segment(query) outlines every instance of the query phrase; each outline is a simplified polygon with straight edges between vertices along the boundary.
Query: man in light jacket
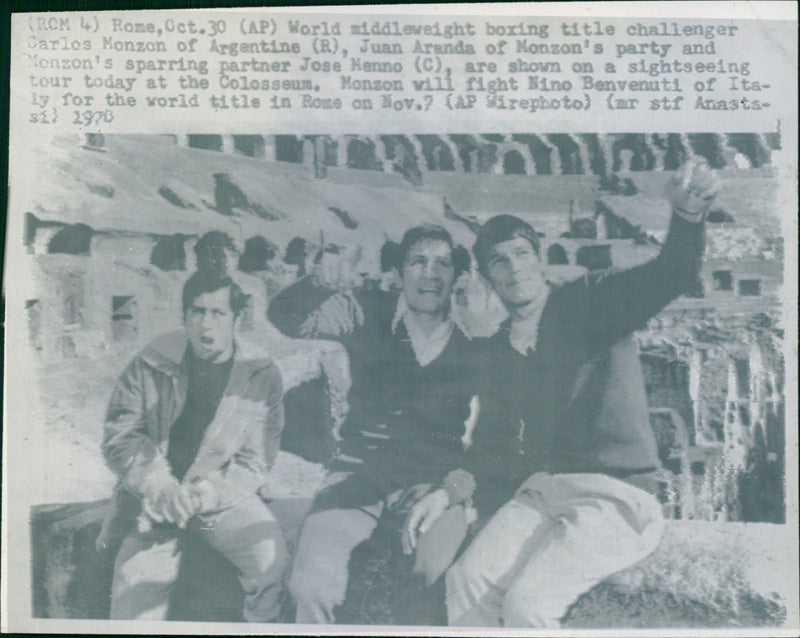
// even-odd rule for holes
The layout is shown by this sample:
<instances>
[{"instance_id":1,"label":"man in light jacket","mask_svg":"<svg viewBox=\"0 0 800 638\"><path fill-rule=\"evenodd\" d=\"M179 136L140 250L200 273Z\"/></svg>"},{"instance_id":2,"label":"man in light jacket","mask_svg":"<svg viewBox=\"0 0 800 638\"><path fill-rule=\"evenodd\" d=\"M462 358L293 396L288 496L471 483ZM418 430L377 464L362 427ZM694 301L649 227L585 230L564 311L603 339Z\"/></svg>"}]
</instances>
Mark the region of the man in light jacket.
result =
<instances>
[{"instance_id":1,"label":"man in light jacket","mask_svg":"<svg viewBox=\"0 0 800 638\"><path fill-rule=\"evenodd\" d=\"M277 619L282 591L281 582L288 558L285 542L273 515L258 494L277 455L283 422L282 381L277 367L264 352L234 339L235 324L247 297L225 273L198 271L188 280L183 289L184 331L166 334L154 340L126 367L112 393L105 420L103 450L106 462L119 478L112 511L98 542L101 546L115 536L125 535L115 561L111 608L111 619L164 619L178 569L181 539L186 533L197 534L235 565L245 596L244 619L263 623Z\"/></svg>"}]
</instances>

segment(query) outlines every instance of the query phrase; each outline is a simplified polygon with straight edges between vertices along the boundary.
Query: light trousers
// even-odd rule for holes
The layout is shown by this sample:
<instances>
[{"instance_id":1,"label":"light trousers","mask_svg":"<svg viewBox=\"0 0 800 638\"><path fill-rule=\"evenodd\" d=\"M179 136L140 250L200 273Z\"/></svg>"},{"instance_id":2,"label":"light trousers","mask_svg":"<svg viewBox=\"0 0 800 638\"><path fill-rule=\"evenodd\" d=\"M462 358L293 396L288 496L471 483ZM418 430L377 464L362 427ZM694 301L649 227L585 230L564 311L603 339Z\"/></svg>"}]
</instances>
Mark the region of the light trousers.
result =
<instances>
[{"instance_id":1,"label":"light trousers","mask_svg":"<svg viewBox=\"0 0 800 638\"><path fill-rule=\"evenodd\" d=\"M400 526L411 506L430 490L430 484L419 484L407 489L397 490L366 505L354 506L349 487L341 483L342 489L335 485L327 492L333 498L325 498L325 506L320 509L322 498L318 499L317 508L310 513L303 525L288 585L289 590L296 603L296 623L336 623L335 611L344 601L350 576L349 571L351 556L357 547L372 536L382 518L388 516L396 517L397 526L389 531L396 534L399 546ZM448 558L440 550L438 541L426 534L420 537L416 552L416 564L414 570L422 580L430 582L448 566L457 544ZM466 533L467 524L464 509L460 507L449 513L450 528L458 535ZM338 490L342 494L339 499L334 496ZM338 500L340 507L334 506Z\"/></svg>"},{"instance_id":2,"label":"light trousers","mask_svg":"<svg viewBox=\"0 0 800 638\"><path fill-rule=\"evenodd\" d=\"M116 558L112 585L111 618L163 620L167 618L170 595L177 577L180 563L180 539L182 534L195 533L220 552L235 566L238 578L245 593L244 618L253 622L267 622L276 620L280 611L283 577L288 564L288 553L283 536L276 520L267 506L258 496L254 495L235 506L220 512L193 518L186 532L173 526L155 526L148 532L133 531L124 539Z\"/></svg>"},{"instance_id":3,"label":"light trousers","mask_svg":"<svg viewBox=\"0 0 800 638\"><path fill-rule=\"evenodd\" d=\"M652 552L660 541L664 524L660 505L652 495L625 482L600 474L556 474L536 473L525 482L510 501L498 510L448 572L446 578L448 624L460 626L557 628L571 605L579 596L610 575L634 564Z\"/></svg>"}]
</instances>

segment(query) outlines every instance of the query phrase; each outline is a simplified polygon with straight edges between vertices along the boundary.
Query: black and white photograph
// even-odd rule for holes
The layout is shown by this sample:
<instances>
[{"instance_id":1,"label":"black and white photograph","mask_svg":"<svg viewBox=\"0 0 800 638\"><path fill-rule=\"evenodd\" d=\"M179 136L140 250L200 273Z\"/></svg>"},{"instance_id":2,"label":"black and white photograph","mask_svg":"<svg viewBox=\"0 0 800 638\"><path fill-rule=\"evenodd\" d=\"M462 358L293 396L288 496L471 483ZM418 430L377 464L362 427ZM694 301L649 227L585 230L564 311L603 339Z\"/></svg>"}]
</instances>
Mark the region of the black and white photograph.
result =
<instances>
[{"instance_id":1,"label":"black and white photograph","mask_svg":"<svg viewBox=\"0 0 800 638\"><path fill-rule=\"evenodd\" d=\"M632 130L620 113L591 129L532 125L506 133L482 114L466 129L437 114L436 127L342 131L341 126L253 126L230 134L227 107L215 105L218 126L104 127L93 122L38 131L10 154L25 158L24 193L12 185L5 290L13 326L6 334L6 394L15 405L4 413L4 508L3 576L21 584L12 607L4 591L5 631L34 626L49 631L296 633L413 631L441 635L496 635L497 631L706 630L790 633L797 626L796 333L787 310L796 299L796 184L787 188L787 170L796 166L796 121L759 115L748 128L698 130L691 117L671 131L660 125ZM45 73L26 118L63 116L48 100L76 101L81 73L76 82ZM462 95L426 88L447 109L458 100L512 100L501 85L481 96L483 76L475 75ZM69 68L65 60L37 50L36 69ZM713 73L747 75L740 63L720 59ZM720 22L704 31L706 43L734 35ZM21 557L7 541L11 531L27 543ZM16 381L8 348L25 356ZM127 91L110 73L106 96Z\"/></svg>"}]
</instances>

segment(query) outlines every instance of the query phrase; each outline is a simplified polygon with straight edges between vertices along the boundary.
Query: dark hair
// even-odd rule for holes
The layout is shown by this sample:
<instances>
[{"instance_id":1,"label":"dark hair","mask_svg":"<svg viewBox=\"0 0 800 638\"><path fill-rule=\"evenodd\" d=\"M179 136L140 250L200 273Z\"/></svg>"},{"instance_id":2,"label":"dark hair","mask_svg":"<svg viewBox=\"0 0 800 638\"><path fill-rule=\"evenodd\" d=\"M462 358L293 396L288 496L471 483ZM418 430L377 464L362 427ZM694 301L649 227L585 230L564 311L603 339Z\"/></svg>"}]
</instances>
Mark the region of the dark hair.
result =
<instances>
[{"instance_id":1,"label":"dark hair","mask_svg":"<svg viewBox=\"0 0 800 638\"><path fill-rule=\"evenodd\" d=\"M479 230L473 248L473 252L477 262L479 271L484 277L488 276L488 261L490 250L497 244L520 237L524 238L530 243L537 255L541 254L538 235L531 225L516 216L504 214L490 218Z\"/></svg>"},{"instance_id":2,"label":"dark hair","mask_svg":"<svg viewBox=\"0 0 800 638\"><path fill-rule=\"evenodd\" d=\"M382 246L380 250L380 269L382 273L390 272L394 267L399 270L401 265L400 260L400 253L401 249L400 245L393 241L387 240Z\"/></svg>"},{"instance_id":3,"label":"dark hair","mask_svg":"<svg viewBox=\"0 0 800 638\"><path fill-rule=\"evenodd\" d=\"M456 277L469 268L469 254L466 249L455 244L449 232L441 226L432 224L425 224L410 228L403 236L397 253L398 267L402 275L404 263L412 247L423 241L443 241L449 246ZM464 259L466 253L466 264Z\"/></svg>"},{"instance_id":4,"label":"dark hair","mask_svg":"<svg viewBox=\"0 0 800 638\"><path fill-rule=\"evenodd\" d=\"M187 281L184 285L182 293L182 306L184 314L196 298L203 294L213 292L228 287L230 288L229 300L231 309L236 317L246 307L249 295L245 294L239 286L226 274L214 271L196 271Z\"/></svg>"},{"instance_id":5,"label":"dark hair","mask_svg":"<svg viewBox=\"0 0 800 638\"><path fill-rule=\"evenodd\" d=\"M471 266L471 257L468 249L459 244L453 247L452 252L452 259L455 270L457 276L469 270Z\"/></svg>"}]
</instances>

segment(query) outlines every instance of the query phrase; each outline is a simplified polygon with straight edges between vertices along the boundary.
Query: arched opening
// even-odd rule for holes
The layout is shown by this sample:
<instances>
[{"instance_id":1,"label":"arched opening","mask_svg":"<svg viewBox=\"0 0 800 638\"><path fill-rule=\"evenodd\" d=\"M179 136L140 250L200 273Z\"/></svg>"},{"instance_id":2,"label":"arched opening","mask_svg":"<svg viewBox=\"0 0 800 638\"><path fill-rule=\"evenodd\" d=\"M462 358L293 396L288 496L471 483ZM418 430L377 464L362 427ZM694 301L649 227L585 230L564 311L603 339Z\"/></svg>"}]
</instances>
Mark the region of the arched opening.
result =
<instances>
[{"instance_id":1,"label":"arched opening","mask_svg":"<svg viewBox=\"0 0 800 638\"><path fill-rule=\"evenodd\" d=\"M646 135L642 134L624 134L613 142L613 171L627 170L636 171L652 170L655 163L655 156L652 150L647 143ZM629 166L622 167L622 151L628 149L632 154Z\"/></svg>"},{"instance_id":2,"label":"arched opening","mask_svg":"<svg viewBox=\"0 0 800 638\"><path fill-rule=\"evenodd\" d=\"M555 243L548 248L547 255L548 265L567 265L569 262L567 253L564 247L561 244Z\"/></svg>"},{"instance_id":3,"label":"arched opening","mask_svg":"<svg viewBox=\"0 0 800 638\"><path fill-rule=\"evenodd\" d=\"M733 291L733 276L731 270L718 270L712 272L713 289L717 291Z\"/></svg>"},{"instance_id":4,"label":"arched opening","mask_svg":"<svg viewBox=\"0 0 800 638\"><path fill-rule=\"evenodd\" d=\"M222 135L194 134L190 134L188 137L188 146L195 149L221 151L223 146Z\"/></svg>"},{"instance_id":5,"label":"arched opening","mask_svg":"<svg viewBox=\"0 0 800 638\"><path fill-rule=\"evenodd\" d=\"M747 157L750 161L752 168L758 168L765 164L770 162L770 154L769 149L764 146L755 134L745 133L733 133L727 135L727 144Z\"/></svg>"},{"instance_id":6,"label":"arched opening","mask_svg":"<svg viewBox=\"0 0 800 638\"><path fill-rule=\"evenodd\" d=\"M274 258L277 252L277 246L262 236L258 235L250 238L245 241L244 251L239 259L238 265L238 269L243 272L255 272L267 270L267 263Z\"/></svg>"},{"instance_id":7,"label":"arched opening","mask_svg":"<svg viewBox=\"0 0 800 638\"><path fill-rule=\"evenodd\" d=\"M379 168L375 154L374 146L370 143L359 139L353 139L348 143L347 150L347 168L376 170Z\"/></svg>"},{"instance_id":8,"label":"arched opening","mask_svg":"<svg viewBox=\"0 0 800 638\"><path fill-rule=\"evenodd\" d=\"M294 237L287 246L284 258L284 263L291 265L296 265L298 268L297 276L301 277L305 275L306 247L307 243L305 239L301 237Z\"/></svg>"},{"instance_id":9,"label":"arched opening","mask_svg":"<svg viewBox=\"0 0 800 638\"><path fill-rule=\"evenodd\" d=\"M159 239L151 251L150 263L165 271L181 271L186 270L186 256L184 244L185 236L180 234L176 234L171 236Z\"/></svg>"},{"instance_id":10,"label":"arched opening","mask_svg":"<svg viewBox=\"0 0 800 638\"><path fill-rule=\"evenodd\" d=\"M259 135L234 135L234 147L235 151L249 157L260 158L264 158L265 154L265 145L263 137Z\"/></svg>"},{"instance_id":11,"label":"arched opening","mask_svg":"<svg viewBox=\"0 0 800 638\"><path fill-rule=\"evenodd\" d=\"M276 161L280 161L296 163L302 163L303 153L303 138L298 139L295 135L275 135L275 145Z\"/></svg>"},{"instance_id":12,"label":"arched opening","mask_svg":"<svg viewBox=\"0 0 800 638\"><path fill-rule=\"evenodd\" d=\"M509 175L526 175L526 170L525 161L522 155L519 151L513 150L506 153L503 158L503 173Z\"/></svg>"},{"instance_id":13,"label":"arched opening","mask_svg":"<svg viewBox=\"0 0 800 638\"><path fill-rule=\"evenodd\" d=\"M60 230L53 236L48 245L48 253L54 254L58 253L85 256L90 256L90 247L93 231L88 225L79 223L67 226Z\"/></svg>"}]
</instances>

